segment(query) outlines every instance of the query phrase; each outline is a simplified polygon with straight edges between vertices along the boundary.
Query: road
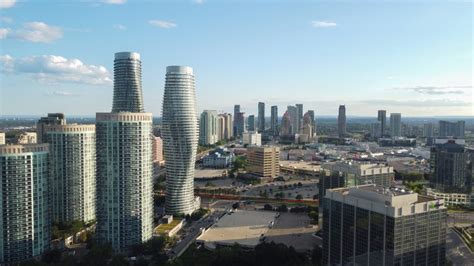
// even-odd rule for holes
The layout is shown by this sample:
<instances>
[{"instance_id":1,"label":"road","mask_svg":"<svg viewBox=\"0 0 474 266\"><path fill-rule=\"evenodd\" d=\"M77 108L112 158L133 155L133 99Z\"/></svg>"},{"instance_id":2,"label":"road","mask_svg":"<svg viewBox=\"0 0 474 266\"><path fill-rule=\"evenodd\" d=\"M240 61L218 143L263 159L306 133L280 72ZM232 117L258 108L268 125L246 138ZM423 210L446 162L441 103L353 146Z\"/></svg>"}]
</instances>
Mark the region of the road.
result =
<instances>
[{"instance_id":1,"label":"road","mask_svg":"<svg viewBox=\"0 0 474 266\"><path fill-rule=\"evenodd\" d=\"M470 251L458 235L449 227L447 234L446 245L446 254L448 259L455 265L472 265L474 261L474 254L470 252Z\"/></svg>"},{"instance_id":2,"label":"road","mask_svg":"<svg viewBox=\"0 0 474 266\"><path fill-rule=\"evenodd\" d=\"M203 219L202 220L193 222L189 227L185 228L185 237L176 245L172 248L168 255L169 255L170 259L173 259L178 256L179 257L189 246L189 245L193 243L200 234L200 228L208 228L214 223L216 218L224 214L224 211L213 211L210 215Z\"/></svg>"}]
</instances>

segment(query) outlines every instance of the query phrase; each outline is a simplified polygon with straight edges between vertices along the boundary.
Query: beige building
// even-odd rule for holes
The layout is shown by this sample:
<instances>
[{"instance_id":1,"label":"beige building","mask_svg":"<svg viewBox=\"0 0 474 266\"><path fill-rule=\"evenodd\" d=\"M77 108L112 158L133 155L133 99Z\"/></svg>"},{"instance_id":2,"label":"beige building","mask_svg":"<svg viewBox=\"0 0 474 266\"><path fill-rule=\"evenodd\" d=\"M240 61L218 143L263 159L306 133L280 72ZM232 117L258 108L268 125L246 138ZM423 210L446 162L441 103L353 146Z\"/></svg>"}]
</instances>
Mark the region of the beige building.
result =
<instances>
[{"instance_id":1,"label":"beige building","mask_svg":"<svg viewBox=\"0 0 474 266\"><path fill-rule=\"evenodd\" d=\"M4 145L6 143L5 134L6 133L0 132L0 145Z\"/></svg>"},{"instance_id":2,"label":"beige building","mask_svg":"<svg viewBox=\"0 0 474 266\"><path fill-rule=\"evenodd\" d=\"M271 178L275 178L280 175L279 156L279 147L265 146L267 147L249 147L247 150L247 156L248 164L247 168L248 172L252 174L260 177Z\"/></svg>"},{"instance_id":3,"label":"beige building","mask_svg":"<svg viewBox=\"0 0 474 266\"><path fill-rule=\"evenodd\" d=\"M250 145L261 146L261 134L255 131L247 131L249 132L244 132L242 135L242 144L245 145Z\"/></svg>"},{"instance_id":4,"label":"beige building","mask_svg":"<svg viewBox=\"0 0 474 266\"><path fill-rule=\"evenodd\" d=\"M153 145L152 149L153 157L153 163L161 165L164 164L163 151L163 140L160 138L162 137L153 137Z\"/></svg>"},{"instance_id":5,"label":"beige building","mask_svg":"<svg viewBox=\"0 0 474 266\"><path fill-rule=\"evenodd\" d=\"M224 135L225 133L225 119L222 115L218 115L217 120L217 137L218 141L225 139Z\"/></svg>"},{"instance_id":6,"label":"beige building","mask_svg":"<svg viewBox=\"0 0 474 266\"><path fill-rule=\"evenodd\" d=\"M225 114L219 114L220 117L224 118L223 124L223 128L222 139L229 140L233 135L233 124L232 115L228 113L223 113Z\"/></svg>"},{"instance_id":7,"label":"beige building","mask_svg":"<svg viewBox=\"0 0 474 266\"><path fill-rule=\"evenodd\" d=\"M17 135L17 139L16 143L19 144L36 144L37 142L37 133L35 132L24 132Z\"/></svg>"}]
</instances>

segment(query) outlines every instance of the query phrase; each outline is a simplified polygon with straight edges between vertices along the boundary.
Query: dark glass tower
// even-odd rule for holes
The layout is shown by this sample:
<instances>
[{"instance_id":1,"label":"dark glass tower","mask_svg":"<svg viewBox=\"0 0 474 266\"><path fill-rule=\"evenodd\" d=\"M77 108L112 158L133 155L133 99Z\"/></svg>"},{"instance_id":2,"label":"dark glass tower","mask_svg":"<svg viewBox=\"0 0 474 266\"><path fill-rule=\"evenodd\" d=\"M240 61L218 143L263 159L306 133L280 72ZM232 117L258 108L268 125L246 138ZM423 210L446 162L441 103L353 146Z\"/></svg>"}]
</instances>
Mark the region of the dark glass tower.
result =
<instances>
[{"instance_id":1,"label":"dark glass tower","mask_svg":"<svg viewBox=\"0 0 474 266\"><path fill-rule=\"evenodd\" d=\"M114 89L112 113L125 112L144 112L144 109L142 93L141 72L141 67L140 54L133 52L120 52L115 54L114 67Z\"/></svg>"}]
</instances>

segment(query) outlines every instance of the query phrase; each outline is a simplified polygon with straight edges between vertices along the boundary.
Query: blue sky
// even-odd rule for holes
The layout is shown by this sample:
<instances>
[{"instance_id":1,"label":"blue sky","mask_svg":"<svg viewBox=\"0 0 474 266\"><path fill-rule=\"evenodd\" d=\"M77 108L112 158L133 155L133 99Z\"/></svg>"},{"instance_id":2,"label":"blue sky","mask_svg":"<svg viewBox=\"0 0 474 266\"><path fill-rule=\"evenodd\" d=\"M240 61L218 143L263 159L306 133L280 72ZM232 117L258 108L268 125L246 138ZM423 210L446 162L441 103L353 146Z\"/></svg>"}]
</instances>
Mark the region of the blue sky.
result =
<instances>
[{"instance_id":1,"label":"blue sky","mask_svg":"<svg viewBox=\"0 0 474 266\"><path fill-rule=\"evenodd\" d=\"M25 114L41 115L50 112L64 112L68 115L90 115L112 109L113 53L120 51L136 51L142 55L143 89L146 110L160 117L166 65L189 65L195 69L198 110L209 109L231 112L234 104L241 104L246 114L256 114L258 100L265 102L268 115L271 105L279 105L280 116L289 104L303 103L305 109L314 109L317 115L336 115L339 104L346 104L348 116L375 115L378 109L401 113L406 116L455 115L474 115L472 85L473 15L472 2L450 1L178 1L148 1L120 0L90 1L2 0L0 12L0 78L0 115Z\"/></svg>"}]
</instances>

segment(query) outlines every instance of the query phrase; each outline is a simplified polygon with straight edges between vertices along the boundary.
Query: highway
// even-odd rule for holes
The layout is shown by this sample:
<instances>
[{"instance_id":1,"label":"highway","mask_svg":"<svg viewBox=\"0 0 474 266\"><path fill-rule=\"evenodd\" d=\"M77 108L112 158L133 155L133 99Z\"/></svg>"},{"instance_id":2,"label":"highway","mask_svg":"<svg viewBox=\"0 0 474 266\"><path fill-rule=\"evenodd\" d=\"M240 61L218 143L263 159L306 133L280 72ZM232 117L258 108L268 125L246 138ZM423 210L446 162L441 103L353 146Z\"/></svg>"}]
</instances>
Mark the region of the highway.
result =
<instances>
[{"instance_id":1,"label":"highway","mask_svg":"<svg viewBox=\"0 0 474 266\"><path fill-rule=\"evenodd\" d=\"M458 235L450 228L449 228L447 232L446 247L446 253L447 259L451 261L455 265L472 265L474 261L474 254L470 252L470 251Z\"/></svg>"}]
</instances>

